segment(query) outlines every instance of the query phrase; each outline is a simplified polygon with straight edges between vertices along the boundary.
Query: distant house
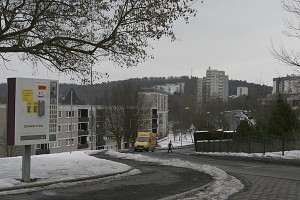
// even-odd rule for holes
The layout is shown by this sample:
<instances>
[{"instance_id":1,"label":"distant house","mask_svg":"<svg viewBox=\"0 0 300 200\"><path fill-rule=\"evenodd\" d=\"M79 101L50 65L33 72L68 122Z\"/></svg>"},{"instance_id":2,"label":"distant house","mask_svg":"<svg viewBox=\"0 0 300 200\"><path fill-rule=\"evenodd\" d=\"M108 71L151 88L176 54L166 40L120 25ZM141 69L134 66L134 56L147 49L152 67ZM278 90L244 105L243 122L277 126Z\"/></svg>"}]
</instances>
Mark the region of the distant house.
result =
<instances>
[{"instance_id":1,"label":"distant house","mask_svg":"<svg viewBox=\"0 0 300 200\"><path fill-rule=\"evenodd\" d=\"M248 96L248 87L237 87L237 96L244 96L242 95L247 96Z\"/></svg>"},{"instance_id":2,"label":"distant house","mask_svg":"<svg viewBox=\"0 0 300 200\"><path fill-rule=\"evenodd\" d=\"M184 93L184 89L185 83L174 83L176 84L171 84L157 85L152 87L152 88L165 92L169 95L180 94Z\"/></svg>"}]
</instances>

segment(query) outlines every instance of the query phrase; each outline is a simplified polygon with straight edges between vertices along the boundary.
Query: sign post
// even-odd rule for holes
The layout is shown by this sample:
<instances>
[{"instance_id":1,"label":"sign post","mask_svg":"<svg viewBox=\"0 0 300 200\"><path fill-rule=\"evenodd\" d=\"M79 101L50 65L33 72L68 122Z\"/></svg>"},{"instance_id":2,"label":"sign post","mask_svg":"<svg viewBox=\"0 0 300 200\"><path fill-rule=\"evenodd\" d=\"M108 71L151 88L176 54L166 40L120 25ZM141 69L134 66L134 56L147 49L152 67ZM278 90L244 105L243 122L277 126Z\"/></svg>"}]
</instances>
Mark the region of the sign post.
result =
<instances>
[{"instance_id":1,"label":"sign post","mask_svg":"<svg viewBox=\"0 0 300 200\"><path fill-rule=\"evenodd\" d=\"M30 167L31 145L53 142L57 141L57 117L58 95L58 81L56 80L39 79L17 78L7 78L8 86L7 120L7 145L16 145L23 146L22 163L22 179L26 182L30 182Z\"/></svg>"},{"instance_id":2,"label":"sign post","mask_svg":"<svg viewBox=\"0 0 300 200\"><path fill-rule=\"evenodd\" d=\"M24 145L22 151L22 180L26 182L30 182L30 174L31 158L31 145Z\"/></svg>"}]
</instances>

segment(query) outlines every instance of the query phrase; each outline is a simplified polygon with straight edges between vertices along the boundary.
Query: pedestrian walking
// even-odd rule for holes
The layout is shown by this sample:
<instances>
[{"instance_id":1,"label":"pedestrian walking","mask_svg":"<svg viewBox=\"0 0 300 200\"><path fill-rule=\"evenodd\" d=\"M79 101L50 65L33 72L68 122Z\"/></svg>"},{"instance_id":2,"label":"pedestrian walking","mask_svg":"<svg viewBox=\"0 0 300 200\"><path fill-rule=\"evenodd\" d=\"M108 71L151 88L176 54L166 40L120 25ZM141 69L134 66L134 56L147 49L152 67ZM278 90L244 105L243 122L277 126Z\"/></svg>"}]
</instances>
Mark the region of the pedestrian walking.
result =
<instances>
[{"instance_id":1,"label":"pedestrian walking","mask_svg":"<svg viewBox=\"0 0 300 200\"><path fill-rule=\"evenodd\" d=\"M172 154L172 150L173 144L172 146L172 141L170 140L168 144L168 153L171 152Z\"/></svg>"}]
</instances>

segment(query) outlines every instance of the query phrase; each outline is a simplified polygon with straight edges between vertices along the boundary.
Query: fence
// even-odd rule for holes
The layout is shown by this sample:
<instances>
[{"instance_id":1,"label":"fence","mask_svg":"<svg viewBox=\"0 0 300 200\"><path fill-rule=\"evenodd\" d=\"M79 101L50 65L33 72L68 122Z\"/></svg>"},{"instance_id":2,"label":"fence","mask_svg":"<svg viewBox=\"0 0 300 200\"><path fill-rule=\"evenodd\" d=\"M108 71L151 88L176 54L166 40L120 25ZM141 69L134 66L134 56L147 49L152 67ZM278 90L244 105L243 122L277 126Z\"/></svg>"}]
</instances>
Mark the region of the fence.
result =
<instances>
[{"instance_id":1,"label":"fence","mask_svg":"<svg viewBox=\"0 0 300 200\"><path fill-rule=\"evenodd\" d=\"M207 140L203 139L199 139L195 140L195 148L197 152L233 152L240 153L238 152L251 153L261 153L265 154L267 152L276 152L281 151L283 156L285 151L296 150L300 150L300 134L286 134L281 136L269 135L256 136L238 137L234 133L231 135L217 134L211 139Z\"/></svg>"}]
</instances>

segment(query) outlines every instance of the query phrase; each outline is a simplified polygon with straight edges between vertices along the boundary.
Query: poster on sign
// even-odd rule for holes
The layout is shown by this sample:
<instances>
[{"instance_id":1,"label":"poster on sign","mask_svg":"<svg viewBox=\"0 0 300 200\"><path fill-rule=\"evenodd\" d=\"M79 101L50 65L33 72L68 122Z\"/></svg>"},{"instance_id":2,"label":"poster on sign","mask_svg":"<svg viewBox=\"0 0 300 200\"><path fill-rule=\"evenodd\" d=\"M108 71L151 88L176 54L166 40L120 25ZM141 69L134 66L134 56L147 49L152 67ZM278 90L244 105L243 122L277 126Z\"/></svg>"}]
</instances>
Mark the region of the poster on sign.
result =
<instances>
[{"instance_id":1,"label":"poster on sign","mask_svg":"<svg viewBox=\"0 0 300 200\"><path fill-rule=\"evenodd\" d=\"M21 78L7 78L8 86L7 121L7 145L26 145L48 143L52 141L56 141L57 125L58 88L58 81L56 80Z\"/></svg>"}]
</instances>

